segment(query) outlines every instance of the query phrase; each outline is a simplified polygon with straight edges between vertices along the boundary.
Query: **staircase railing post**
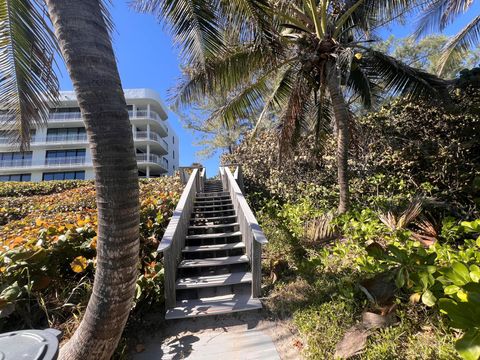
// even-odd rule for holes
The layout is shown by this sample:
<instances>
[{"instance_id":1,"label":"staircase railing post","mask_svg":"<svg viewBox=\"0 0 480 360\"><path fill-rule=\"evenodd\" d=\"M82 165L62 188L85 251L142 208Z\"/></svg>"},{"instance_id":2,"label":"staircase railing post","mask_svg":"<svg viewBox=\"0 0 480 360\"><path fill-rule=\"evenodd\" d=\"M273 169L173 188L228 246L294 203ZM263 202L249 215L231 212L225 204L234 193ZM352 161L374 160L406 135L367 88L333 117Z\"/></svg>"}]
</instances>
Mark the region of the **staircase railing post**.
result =
<instances>
[{"instance_id":1,"label":"staircase railing post","mask_svg":"<svg viewBox=\"0 0 480 360\"><path fill-rule=\"evenodd\" d=\"M261 274L262 266L261 262L262 246L258 241L253 240L251 244L252 248L251 253L252 280L252 297L257 298L261 296Z\"/></svg>"},{"instance_id":2,"label":"staircase railing post","mask_svg":"<svg viewBox=\"0 0 480 360\"><path fill-rule=\"evenodd\" d=\"M175 260L176 256L174 256L172 247L164 251L164 284L165 300L165 304L166 308L170 308L175 307L176 303L176 291L175 286L176 278L175 274L177 265Z\"/></svg>"}]
</instances>

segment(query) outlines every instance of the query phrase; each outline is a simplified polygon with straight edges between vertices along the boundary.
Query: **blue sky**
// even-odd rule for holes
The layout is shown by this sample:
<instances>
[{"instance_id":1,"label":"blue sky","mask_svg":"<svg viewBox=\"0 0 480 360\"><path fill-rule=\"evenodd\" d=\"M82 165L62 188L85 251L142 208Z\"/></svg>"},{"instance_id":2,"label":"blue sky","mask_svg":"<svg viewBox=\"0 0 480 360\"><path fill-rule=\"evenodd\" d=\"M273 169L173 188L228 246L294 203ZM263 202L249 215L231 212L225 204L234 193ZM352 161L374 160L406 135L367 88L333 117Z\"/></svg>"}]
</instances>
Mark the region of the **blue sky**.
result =
<instances>
[{"instance_id":1,"label":"blue sky","mask_svg":"<svg viewBox=\"0 0 480 360\"><path fill-rule=\"evenodd\" d=\"M114 47L122 83L124 88L151 88L157 91L164 100L167 96L167 90L175 85L176 81L180 74L178 52L174 47L172 40L152 16L136 13L128 8L126 0L115 0L111 10L116 29L114 36ZM200 148L193 146L195 135L183 128L176 115L170 111L169 120L180 138L180 165L189 165L200 160L195 157L195 153ZM471 10L446 30L446 34L452 34L456 32L465 24L480 12L480 1L476 1ZM402 25L395 24L381 32L387 38L391 33L398 37L409 36L415 25L412 18L412 22ZM217 156L211 159L201 161L207 168L209 176L215 175L218 170L219 160ZM72 90L72 85L65 69L61 65L60 84L62 90Z\"/></svg>"}]
</instances>

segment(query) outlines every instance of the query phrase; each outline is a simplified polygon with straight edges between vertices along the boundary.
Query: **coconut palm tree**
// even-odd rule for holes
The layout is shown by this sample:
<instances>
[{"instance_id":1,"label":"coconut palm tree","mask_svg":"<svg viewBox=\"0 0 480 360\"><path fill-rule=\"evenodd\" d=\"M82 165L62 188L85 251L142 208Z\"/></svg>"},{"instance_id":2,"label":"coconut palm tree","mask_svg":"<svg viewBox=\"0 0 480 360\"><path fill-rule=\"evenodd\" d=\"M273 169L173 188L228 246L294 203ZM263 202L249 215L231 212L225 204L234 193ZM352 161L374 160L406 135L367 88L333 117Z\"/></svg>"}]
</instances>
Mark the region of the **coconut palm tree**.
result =
<instances>
[{"instance_id":1,"label":"coconut palm tree","mask_svg":"<svg viewBox=\"0 0 480 360\"><path fill-rule=\"evenodd\" d=\"M81 323L73 336L61 350L61 359L109 359L117 345L131 308L137 276L137 267L139 248L139 203L138 174L131 129L126 104L110 38L111 22L106 8L100 0L69 1L65 0L47 0L46 4L55 32L55 36L51 31L44 15L45 5L41 0L2 0L0 4L0 31L1 47L0 68L2 75L0 86L0 102L11 117L7 120L23 148L28 147L30 127L33 123L44 124L47 119L49 107L58 98L58 83L51 68L53 55L57 49L61 51L74 86L89 139L95 173L96 197L98 217L97 263L92 295Z\"/></svg>"},{"instance_id":2,"label":"coconut palm tree","mask_svg":"<svg viewBox=\"0 0 480 360\"><path fill-rule=\"evenodd\" d=\"M430 0L425 7L416 32L417 37L429 32L438 30L442 31L456 19L460 15L467 12L474 4L475 0ZM448 70L451 63L460 58L472 47L480 45L480 15L477 15L459 32L448 41L443 50L438 69L438 74L442 75Z\"/></svg>"},{"instance_id":3,"label":"coconut palm tree","mask_svg":"<svg viewBox=\"0 0 480 360\"><path fill-rule=\"evenodd\" d=\"M418 2L405 0L233 0L188 1L180 0L136 0L134 6L139 11L153 13L166 24L183 50L188 70L174 91L173 103L179 107L199 102L206 96L225 95L227 102L213 114L228 124L233 124L238 119L250 118L261 110L257 123L261 123L265 116L273 110L278 114L281 125L281 148L287 149L293 140L297 138L305 119L314 116L315 131L318 136L324 127L324 121L330 113L334 117L337 146L338 183L340 190L339 213L345 212L349 206L348 162L350 114L345 98L346 91L357 94L365 106L370 106L380 90L385 94L399 94L405 96L434 98L443 94L446 85L444 81L421 70L415 69L369 47L377 27L400 15Z\"/></svg>"}]
</instances>

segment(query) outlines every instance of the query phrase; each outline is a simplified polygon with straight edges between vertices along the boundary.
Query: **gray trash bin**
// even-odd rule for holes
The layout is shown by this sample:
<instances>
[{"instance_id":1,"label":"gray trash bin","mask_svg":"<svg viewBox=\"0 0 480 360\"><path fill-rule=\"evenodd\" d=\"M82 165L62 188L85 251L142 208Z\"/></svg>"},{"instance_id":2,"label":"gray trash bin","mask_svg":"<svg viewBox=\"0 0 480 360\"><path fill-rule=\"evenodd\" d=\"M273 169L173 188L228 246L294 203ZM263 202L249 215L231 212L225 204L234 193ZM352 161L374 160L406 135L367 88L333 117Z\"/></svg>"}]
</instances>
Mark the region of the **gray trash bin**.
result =
<instances>
[{"instance_id":1,"label":"gray trash bin","mask_svg":"<svg viewBox=\"0 0 480 360\"><path fill-rule=\"evenodd\" d=\"M61 331L53 329L46 329L44 330L21 330L0 334L0 360L52 360L57 359L59 346L59 339L62 335Z\"/></svg>"}]
</instances>

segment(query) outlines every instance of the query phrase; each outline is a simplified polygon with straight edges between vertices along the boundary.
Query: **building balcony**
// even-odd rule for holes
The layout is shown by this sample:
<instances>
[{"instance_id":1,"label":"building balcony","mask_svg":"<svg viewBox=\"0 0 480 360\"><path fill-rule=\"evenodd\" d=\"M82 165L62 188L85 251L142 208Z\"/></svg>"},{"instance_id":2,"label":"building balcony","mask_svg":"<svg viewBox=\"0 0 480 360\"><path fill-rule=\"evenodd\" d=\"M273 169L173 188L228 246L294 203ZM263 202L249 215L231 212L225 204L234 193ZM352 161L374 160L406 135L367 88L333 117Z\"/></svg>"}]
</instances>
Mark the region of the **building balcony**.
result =
<instances>
[{"instance_id":1,"label":"building balcony","mask_svg":"<svg viewBox=\"0 0 480 360\"><path fill-rule=\"evenodd\" d=\"M145 110L137 110L135 111L128 111L130 120L134 120L135 123L145 125L149 122L162 137L168 136L168 128L158 113L152 110L149 111ZM83 120L80 112L53 112L49 114L48 123L68 123L71 125L83 125ZM6 124L15 121L15 115L3 114L0 117L0 124ZM149 121L153 120L153 122Z\"/></svg>"},{"instance_id":2,"label":"building balcony","mask_svg":"<svg viewBox=\"0 0 480 360\"><path fill-rule=\"evenodd\" d=\"M143 154L137 154L137 163L139 166L139 168L143 167L144 165L148 165L155 168L159 168L160 172L167 172L169 168L165 166L165 163L163 157L155 154L149 154L151 155Z\"/></svg>"},{"instance_id":3,"label":"building balcony","mask_svg":"<svg viewBox=\"0 0 480 360\"><path fill-rule=\"evenodd\" d=\"M6 160L0 161L0 169L6 171L10 171L16 169L33 169L31 170L50 168L79 168L92 167L92 163L86 161L86 158L82 157L67 157L63 158L48 158L43 161L32 161L32 159Z\"/></svg>"},{"instance_id":4,"label":"building balcony","mask_svg":"<svg viewBox=\"0 0 480 360\"><path fill-rule=\"evenodd\" d=\"M145 125L150 121L148 120L154 120L153 124L154 130L158 131L161 137L164 137L168 135L168 129L161 117L155 111L139 110L134 111L130 110L129 113L130 120L132 120L136 123L140 124Z\"/></svg>"},{"instance_id":5,"label":"building balcony","mask_svg":"<svg viewBox=\"0 0 480 360\"><path fill-rule=\"evenodd\" d=\"M87 145L88 143L87 134L72 134L68 135L62 135L32 136L30 144L32 147L43 146L50 146L54 147L66 145L75 145L82 144ZM0 137L0 147L5 147L14 149L18 148L18 144L12 143L12 139L5 137Z\"/></svg>"},{"instance_id":6,"label":"building balcony","mask_svg":"<svg viewBox=\"0 0 480 360\"><path fill-rule=\"evenodd\" d=\"M73 167L86 164L86 158L84 157L62 157L58 158L46 158L44 164L47 167L64 167L73 166Z\"/></svg>"},{"instance_id":7,"label":"building balcony","mask_svg":"<svg viewBox=\"0 0 480 360\"><path fill-rule=\"evenodd\" d=\"M150 131L150 133L143 131L137 131L134 135L134 139L137 147L142 144L146 145L148 143L155 152L161 154L159 155L164 155L168 153L168 143L157 133Z\"/></svg>"}]
</instances>

